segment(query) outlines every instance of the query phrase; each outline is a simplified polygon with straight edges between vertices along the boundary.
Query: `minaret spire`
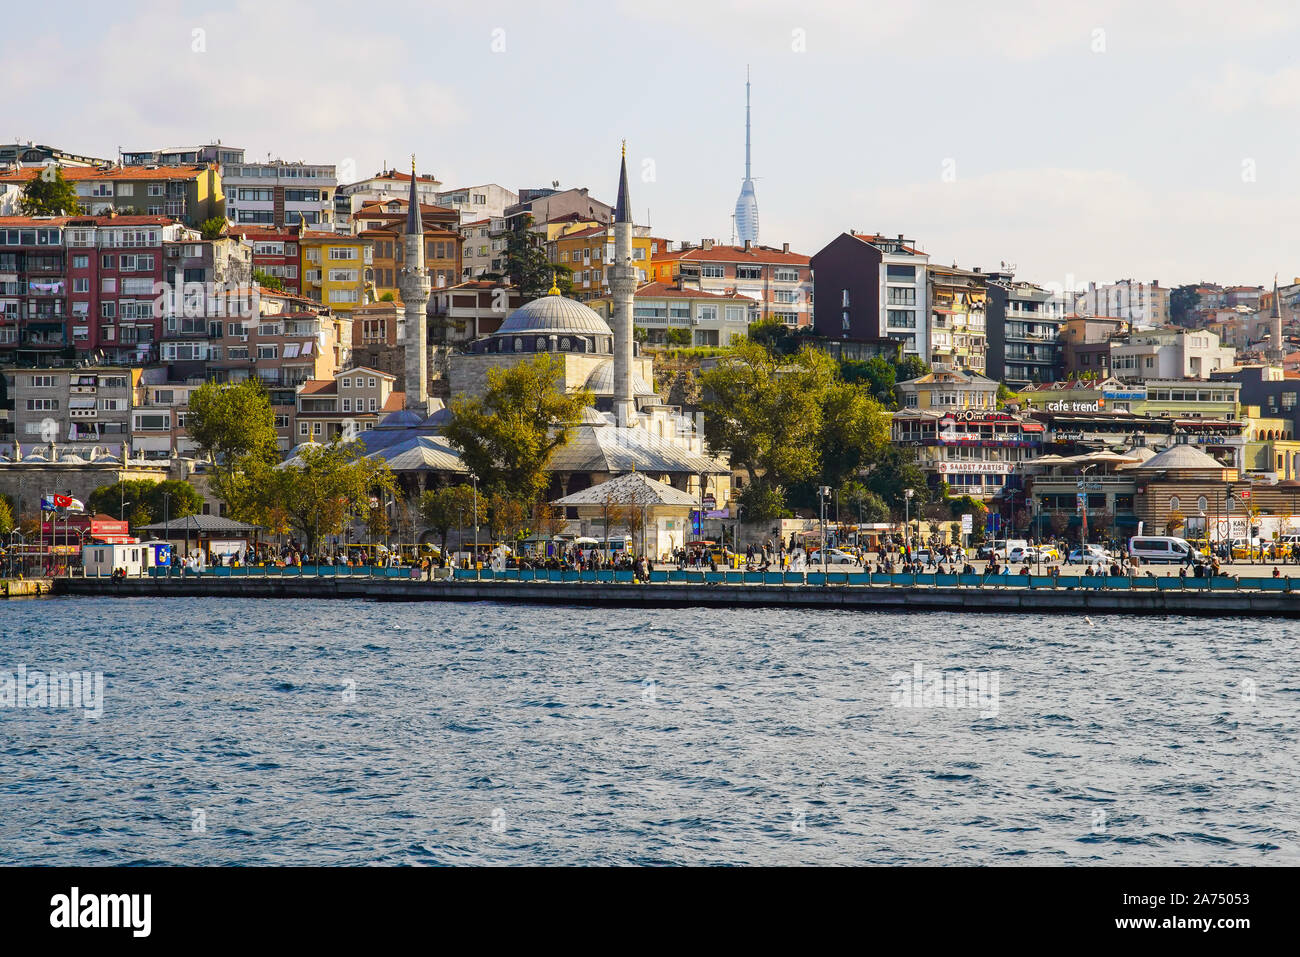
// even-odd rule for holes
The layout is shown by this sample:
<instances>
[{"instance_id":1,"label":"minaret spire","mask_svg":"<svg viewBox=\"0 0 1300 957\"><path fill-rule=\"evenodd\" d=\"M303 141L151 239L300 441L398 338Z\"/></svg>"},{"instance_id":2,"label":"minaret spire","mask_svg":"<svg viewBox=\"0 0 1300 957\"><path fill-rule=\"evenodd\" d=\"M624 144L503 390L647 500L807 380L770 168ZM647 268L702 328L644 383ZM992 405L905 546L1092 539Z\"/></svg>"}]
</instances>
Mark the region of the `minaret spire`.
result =
<instances>
[{"instance_id":1,"label":"minaret spire","mask_svg":"<svg viewBox=\"0 0 1300 957\"><path fill-rule=\"evenodd\" d=\"M632 386L632 377L634 356L633 313L638 274L632 260L633 218L626 164L626 147L624 142L613 229L615 243L614 258L607 268L606 275L611 290L612 308L611 326L614 343L613 368L614 381L613 408L617 424L623 428L634 424L636 409Z\"/></svg>"},{"instance_id":2,"label":"minaret spire","mask_svg":"<svg viewBox=\"0 0 1300 957\"><path fill-rule=\"evenodd\" d=\"M430 283L425 264L424 232L417 185L415 157L412 153L411 178L408 213L403 236L404 262L398 277L405 328L404 336L406 408L423 416L428 414L427 305L430 294Z\"/></svg>"}]
</instances>

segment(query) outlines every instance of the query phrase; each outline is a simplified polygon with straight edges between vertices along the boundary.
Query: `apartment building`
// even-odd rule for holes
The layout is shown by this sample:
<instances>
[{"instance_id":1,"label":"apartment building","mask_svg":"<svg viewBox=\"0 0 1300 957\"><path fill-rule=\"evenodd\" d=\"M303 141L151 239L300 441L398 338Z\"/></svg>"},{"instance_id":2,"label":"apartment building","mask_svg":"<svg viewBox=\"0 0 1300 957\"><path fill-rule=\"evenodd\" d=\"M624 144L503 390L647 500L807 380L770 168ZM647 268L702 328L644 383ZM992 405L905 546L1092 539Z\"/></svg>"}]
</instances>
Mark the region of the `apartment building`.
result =
<instances>
[{"instance_id":1,"label":"apartment building","mask_svg":"<svg viewBox=\"0 0 1300 957\"><path fill-rule=\"evenodd\" d=\"M302 293L301 266L301 256L298 239L301 228L292 224L277 228L231 228L227 235L238 238L252 247L252 265L255 272L259 272L282 282L286 294L295 295Z\"/></svg>"},{"instance_id":2,"label":"apartment building","mask_svg":"<svg viewBox=\"0 0 1300 957\"><path fill-rule=\"evenodd\" d=\"M914 241L900 234L895 238L849 232L843 233L812 257L814 299L813 320L816 333L822 337L867 340L892 338L902 342L904 355L916 356L929 363L931 355L929 284L926 276L930 258L917 247Z\"/></svg>"},{"instance_id":3,"label":"apartment building","mask_svg":"<svg viewBox=\"0 0 1300 957\"><path fill-rule=\"evenodd\" d=\"M661 241L648 236L651 253L650 280L675 285L680 277L684 286L723 296L742 296L754 302L749 321L774 319L793 327L807 327L813 323L813 272L808 256L791 251L787 242L778 248L747 242L741 245L721 245L705 239L700 245L654 251Z\"/></svg>"},{"instance_id":4,"label":"apartment building","mask_svg":"<svg viewBox=\"0 0 1300 957\"><path fill-rule=\"evenodd\" d=\"M927 268L928 296L930 304L930 365L936 370L970 371L982 375L986 372L987 352L986 315L986 277L978 270L967 270L930 264Z\"/></svg>"},{"instance_id":5,"label":"apartment building","mask_svg":"<svg viewBox=\"0 0 1300 957\"><path fill-rule=\"evenodd\" d=\"M523 304L523 298L517 288L499 282L483 280L471 280L448 287L432 290L430 304L433 332L440 332L442 341L457 345L471 342L497 331L507 315Z\"/></svg>"},{"instance_id":6,"label":"apartment building","mask_svg":"<svg viewBox=\"0 0 1300 957\"><path fill-rule=\"evenodd\" d=\"M0 167L43 167L52 163L66 167L85 167L104 168L114 165L112 160L71 153L62 149L28 141L24 143L0 144Z\"/></svg>"},{"instance_id":7,"label":"apartment building","mask_svg":"<svg viewBox=\"0 0 1300 957\"><path fill-rule=\"evenodd\" d=\"M484 184L439 192L435 194L434 202L438 205L456 210L459 217L458 223L462 225L484 219L504 218L505 210L519 202L519 194L496 184Z\"/></svg>"},{"instance_id":8,"label":"apartment building","mask_svg":"<svg viewBox=\"0 0 1300 957\"><path fill-rule=\"evenodd\" d=\"M546 243L545 250L549 261L569 268L572 272L572 298L581 301L588 301L608 295L609 289L605 272L614 259L614 227L610 225L575 223L569 228L560 228ZM633 265L637 270L639 283L648 281L651 256L651 241L649 228L634 226L632 242Z\"/></svg>"},{"instance_id":9,"label":"apartment building","mask_svg":"<svg viewBox=\"0 0 1300 957\"><path fill-rule=\"evenodd\" d=\"M226 146L218 141L217 143L195 146L170 147L157 150L143 150L119 151L120 164L127 166L192 166L204 164L210 164L222 167L243 162L245 154L244 148Z\"/></svg>"},{"instance_id":10,"label":"apartment building","mask_svg":"<svg viewBox=\"0 0 1300 957\"><path fill-rule=\"evenodd\" d=\"M338 372L329 378L309 380L298 387L295 433L295 444L311 441L323 443L371 429L387 414L401 410L405 403L405 394L394 390L395 376L368 367L358 367Z\"/></svg>"},{"instance_id":11,"label":"apartment building","mask_svg":"<svg viewBox=\"0 0 1300 957\"><path fill-rule=\"evenodd\" d=\"M169 369L162 366L143 369L135 393L135 401L131 418L131 439L133 455L148 459L168 459L174 456L193 456L198 447L187 431L187 420L189 396L206 381L204 376L196 376L184 381L174 382L169 380Z\"/></svg>"},{"instance_id":12,"label":"apartment building","mask_svg":"<svg viewBox=\"0 0 1300 957\"><path fill-rule=\"evenodd\" d=\"M0 217L0 365L56 366L71 357L71 344L67 324L67 256L63 237L69 217Z\"/></svg>"},{"instance_id":13,"label":"apartment building","mask_svg":"<svg viewBox=\"0 0 1300 957\"><path fill-rule=\"evenodd\" d=\"M223 167L223 184L226 196L226 217L233 226L281 227L305 224L312 228L332 229L334 223L335 209L334 197L337 186L335 166L327 164L309 164L277 160L263 163L235 162Z\"/></svg>"},{"instance_id":14,"label":"apartment building","mask_svg":"<svg viewBox=\"0 0 1300 957\"><path fill-rule=\"evenodd\" d=\"M1163 379L1208 379L1211 373L1235 367L1235 354L1232 348L1220 345L1218 336L1205 330L1190 330L1170 326L1169 328L1136 331L1111 340L1109 366L1113 376L1127 382Z\"/></svg>"},{"instance_id":15,"label":"apartment building","mask_svg":"<svg viewBox=\"0 0 1300 957\"><path fill-rule=\"evenodd\" d=\"M1170 288L1161 287L1157 279L1148 283L1124 278L1112 284L1098 285L1094 282L1089 282L1087 289L1075 299L1074 311L1081 315L1115 317L1131 322L1137 327L1161 326L1170 322Z\"/></svg>"},{"instance_id":16,"label":"apartment building","mask_svg":"<svg viewBox=\"0 0 1300 957\"><path fill-rule=\"evenodd\" d=\"M381 299L388 293L400 302L399 280L405 257L404 234L405 226L403 213L401 222L390 222L361 231L358 236L372 244L373 252L371 265L366 271L367 287L373 286L373 293L376 299ZM425 221L424 226L425 254L425 266L433 289L449 287L458 283L461 276L461 236L459 232Z\"/></svg>"},{"instance_id":17,"label":"apartment building","mask_svg":"<svg viewBox=\"0 0 1300 957\"><path fill-rule=\"evenodd\" d=\"M462 223L458 228L461 236L462 278L466 280L475 280L487 275L500 276L504 273L506 244L504 218L497 217Z\"/></svg>"},{"instance_id":18,"label":"apartment building","mask_svg":"<svg viewBox=\"0 0 1300 957\"><path fill-rule=\"evenodd\" d=\"M572 218L578 221L601 223L611 223L613 219L613 207L592 197L587 187L563 189L544 187L520 189L518 202L507 207L504 212L505 228L510 230L530 218L535 225Z\"/></svg>"},{"instance_id":19,"label":"apartment building","mask_svg":"<svg viewBox=\"0 0 1300 957\"><path fill-rule=\"evenodd\" d=\"M1082 316L1071 314L1064 317L1060 327L1059 336L1062 360L1062 378L1098 377L1105 378L1110 375L1110 342L1112 337L1120 335L1130 324L1124 319L1099 316Z\"/></svg>"},{"instance_id":20,"label":"apartment building","mask_svg":"<svg viewBox=\"0 0 1300 957\"><path fill-rule=\"evenodd\" d=\"M412 173L387 169L371 177L351 184L340 185L335 192L335 219L341 228L352 221L353 214L365 206L394 199L405 199L409 197ZM421 204L437 205L437 199L443 184L432 175L416 174L416 189ZM459 222L458 212L453 222Z\"/></svg>"},{"instance_id":21,"label":"apartment building","mask_svg":"<svg viewBox=\"0 0 1300 957\"><path fill-rule=\"evenodd\" d=\"M679 281L674 283L652 282L639 286L634 295L633 321L635 329L648 345L675 345L705 347L728 346L736 337L743 337L748 333L749 317L759 305L753 300L737 294L708 293ZM588 304L609 321L612 316L612 299L607 296Z\"/></svg>"},{"instance_id":22,"label":"apartment building","mask_svg":"<svg viewBox=\"0 0 1300 957\"><path fill-rule=\"evenodd\" d=\"M1064 298L1029 282L1017 281L1010 272L988 273L986 289L987 375L1016 389L1035 383L1053 383L1061 374L1063 362L1062 345L1059 339L1065 308Z\"/></svg>"},{"instance_id":23,"label":"apartment building","mask_svg":"<svg viewBox=\"0 0 1300 957\"><path fill-rule=\"evenodd\" d=\"M130 443L131 421L135 392L142 371L137 367L87 367L76 368L60 367L13 371L12 378L14 439L25 455L56 442L66 452L88 459L103 452L120 457L124 446Z\"/></svg>"},{"instance_id":24,"label":"apartment building","mask_svg":"<svg viewBox=\"0 0 1300 957\"><path fill-rule=\"evenodd\" d=\"M244 321L256 316L256 296L252 276L252 247L241 240L230 236L214 240L183 240L164 244L164 281L169 295L161 305L163 324L158 353L160 362L179 365L185 372L179 378L202 373L205 363L223 358L220 340L227 321Z\"/></svg>"},{"instance_id":25,"label":"apartment building","mask_svg":"<svg viewBox=\"0 0 1300 957\"><path fill-rule=\"evenodd\" d=\"M73 185L84 213L95 217L108 214L162 216L183 221L186 225L197 227L207 219L224 215L225 201L220 172L212 165L170 167L156 166L116 166L104 169L80 167L62 168L62 175ZM0 182L24 186L42 171L34 168L22 168L0 173Z\"/></svg>"},{"instance_id":26,"label":"apartment building","mask_svg":"<svg viewBox=\"0 0 1300 957\"><path fill-rule=\"evenodd\" d=\"M366 271L373 266L373 246L370 240L360 236L310 230L299 233L299 246L301 257L302 292L312 300L323 304L336 311L346 312L366 302Z\"/></svg>"}]
</instances>

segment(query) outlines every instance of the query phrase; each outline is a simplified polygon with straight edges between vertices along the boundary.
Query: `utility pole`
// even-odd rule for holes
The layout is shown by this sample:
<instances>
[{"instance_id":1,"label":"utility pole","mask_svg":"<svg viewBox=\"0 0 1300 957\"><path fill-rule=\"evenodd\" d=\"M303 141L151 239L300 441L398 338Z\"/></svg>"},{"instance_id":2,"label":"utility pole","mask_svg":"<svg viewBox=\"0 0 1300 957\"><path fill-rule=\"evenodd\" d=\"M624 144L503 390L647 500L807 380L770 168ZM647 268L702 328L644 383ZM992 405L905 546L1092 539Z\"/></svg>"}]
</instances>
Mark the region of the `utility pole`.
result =
<instances>
[{"instance_id":1,"label":"utility pole","mask_svg":"<svg viewBox=\"0 0 1300 957\"><path fill-rule=\"evenodd\" d=\"M904 490L905 502L905 547L907 560L910 564L912 557L912 552L910 546L910 502L914 494L914 489L908 488Z\"/></svg>"},{"instance_id":2,"label":"utility pole","mask_svg":"<svg viewBox=\"0 0 1300 957\"><path fill-rule=\"evenodd\" d=\"M820 486L819 491L821 526L821 547L820 551L821 561L823 568L823 585L827 584L826 583L825 575L826 571L826 536L825 521L826 503L831 491L830 487L826 486Z\"/></svg>"}]
</instances>

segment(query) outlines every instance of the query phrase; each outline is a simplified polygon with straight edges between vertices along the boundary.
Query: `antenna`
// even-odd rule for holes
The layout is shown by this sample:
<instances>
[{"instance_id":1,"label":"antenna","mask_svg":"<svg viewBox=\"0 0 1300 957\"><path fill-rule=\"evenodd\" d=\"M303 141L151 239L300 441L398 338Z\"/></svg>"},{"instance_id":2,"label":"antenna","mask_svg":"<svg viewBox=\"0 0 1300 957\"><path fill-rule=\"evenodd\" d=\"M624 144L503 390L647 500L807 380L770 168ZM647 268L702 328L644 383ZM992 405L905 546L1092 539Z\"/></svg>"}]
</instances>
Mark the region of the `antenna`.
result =
<instances>
[{"instance_id":1,"label":"antenna","mask_svg":"<svg viewBox=\"0 0 1300 957\"><path fill-rule=\"evenodd\" d=\"M751 179L751 134L750 111L750 69L747 63L746 98L746 143L745 176L746 180Z\"/></svg>"}]
</instances>

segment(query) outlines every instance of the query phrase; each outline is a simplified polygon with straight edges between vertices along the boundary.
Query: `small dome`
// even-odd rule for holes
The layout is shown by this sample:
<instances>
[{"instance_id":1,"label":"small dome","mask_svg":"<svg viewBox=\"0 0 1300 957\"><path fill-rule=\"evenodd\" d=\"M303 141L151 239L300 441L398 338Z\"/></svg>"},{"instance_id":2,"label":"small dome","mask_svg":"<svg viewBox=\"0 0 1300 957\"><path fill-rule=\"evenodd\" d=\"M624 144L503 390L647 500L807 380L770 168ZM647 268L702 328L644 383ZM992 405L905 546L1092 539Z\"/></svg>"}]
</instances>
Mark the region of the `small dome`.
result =
<instances>
[{"instance_id":1,"label":"small dome","mask_svg":"<svg viewBox=\"0 0 1300 957\"><path fill-rule=\"evenodd\" d=\"M597 312L582 303L557 295L548 295L525 304L509 315L494 335L503 336L518 334L596 335L609 336L613 334L609 325Z\"/></svg>"},{"instance_id":2,"label":"small dome","mask_svg":"<svg viewBox=\"0 0 1300 957\"><path fill-rule=\"evenodd\" d=\"M614 392L614 381L613 358L607 358L602 361L593 369L585 383L585 387L597 396L612 396ZM634 396L658 396L657 392L651 387L638 375L634 373L632 379L633 392Z\"/></svg>"},{"instance_id":3,"label":"small dome","mask_svg":"<svg viewBox=\"0 0 1300 957\"><path fill-rule=\"evenodd\" d=\"M421 425L422 417L412 410L403 409L387 414L378 424L378 428L402 428Z\"/></svg>"},{"instance_id":4,"label":"small dome","mask_svg":"<svg viewBox=\"0 0 1300 957\"><path fill-rule=\"evenodd\" d=\"M423 419L420 423L421 427L441 427L446 425L451 419L451 410L445 407L438 409Z\"/></svg>"}]
</instances>

